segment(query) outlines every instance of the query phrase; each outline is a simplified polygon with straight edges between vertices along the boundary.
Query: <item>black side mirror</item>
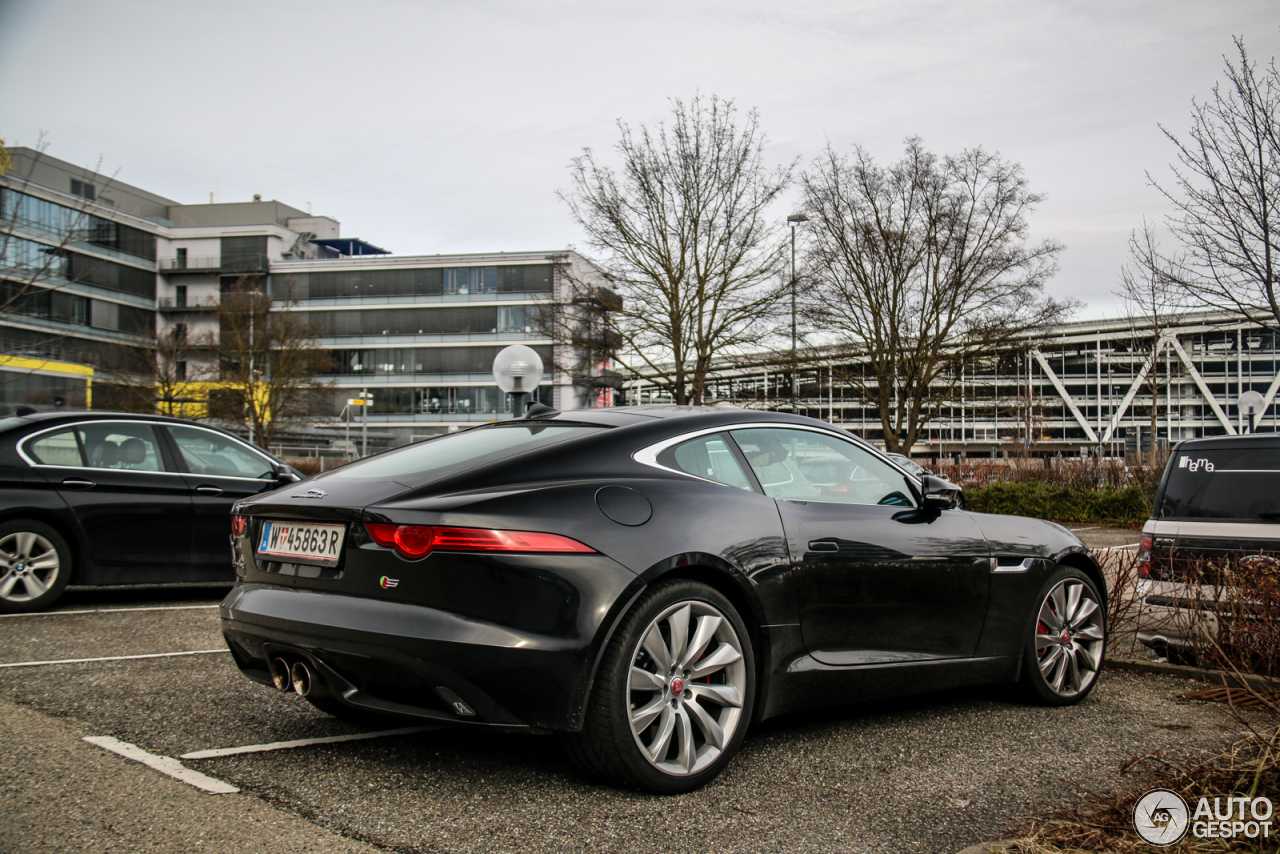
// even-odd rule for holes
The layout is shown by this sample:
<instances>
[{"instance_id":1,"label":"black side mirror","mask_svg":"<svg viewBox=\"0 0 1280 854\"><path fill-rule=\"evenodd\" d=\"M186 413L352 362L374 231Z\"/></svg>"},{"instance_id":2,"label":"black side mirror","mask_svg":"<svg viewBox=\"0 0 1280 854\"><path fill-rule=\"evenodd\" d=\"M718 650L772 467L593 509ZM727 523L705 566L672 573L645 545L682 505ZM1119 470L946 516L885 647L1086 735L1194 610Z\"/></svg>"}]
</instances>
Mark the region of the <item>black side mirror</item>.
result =
<instances>
[{"instance_id":1,"label":"black side mirror","mask_svg":"<svg viewBox=\"0 0 1280 854\"><path fill-rule=\"evenodd\" d=\"M923 499L923 505L927 508L941 510L957 507L960 488L944 479L931 475L923 475L921 479L921 491Z\"/></svg>"},{"instance_id":2,"label":"black side mirror","mask_svg":"<svg viewBox=\"0 0 1280 854\"><path fill-rule=\"evenodd\" d=\"M283 463L278 463L275 467L276 478L277 482L283 485L293 483L300 480L290 465Z\"/></svg>"}]
</instances>

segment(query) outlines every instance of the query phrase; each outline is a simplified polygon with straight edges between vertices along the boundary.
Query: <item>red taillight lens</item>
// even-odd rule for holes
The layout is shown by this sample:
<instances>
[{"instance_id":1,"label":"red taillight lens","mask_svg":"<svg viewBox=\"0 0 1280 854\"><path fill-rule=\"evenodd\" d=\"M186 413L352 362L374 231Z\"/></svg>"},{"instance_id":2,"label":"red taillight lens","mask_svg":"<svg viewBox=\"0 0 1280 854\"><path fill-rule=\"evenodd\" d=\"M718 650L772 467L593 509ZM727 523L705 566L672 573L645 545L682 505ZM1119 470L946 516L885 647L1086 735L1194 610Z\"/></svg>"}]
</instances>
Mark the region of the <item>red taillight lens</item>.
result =
<instances>
[{"instance_id":1,"label":"red taillight lens","mask_svg":"<svg viewBox=\"0 0 1280 854\"><path fill-rule=\"evenodd\" d=\"M483 552L570 553L595 553L594 549L568 537L548 533L483 529L366 523L366 528L375 542L380 545L393 548L404 557L420 558L435 550Z\"/></svg>"},{"instance_id":2,"label":"red taillight lens","mask_svg":"<svg viewBox=\"0 0 1280 854\"><path fill-rule=\"evenodd\" d=\"M1153 536L1149 534L1144 534L1141 540L1138 552L1137 573L1140 578L1149 578L1151 575Z\"/></svg>"},{"instance_id":3,"label":"red taillight lens","mask_svg":"<svg viewBox=\"0 0 1280 854\"><path fill-rule=\"evenodd\" d=\"M248 528L248 517L244 515L231 515L231 529L233 538L237 538L245 535Z\"/></svg>"}]
</instances>

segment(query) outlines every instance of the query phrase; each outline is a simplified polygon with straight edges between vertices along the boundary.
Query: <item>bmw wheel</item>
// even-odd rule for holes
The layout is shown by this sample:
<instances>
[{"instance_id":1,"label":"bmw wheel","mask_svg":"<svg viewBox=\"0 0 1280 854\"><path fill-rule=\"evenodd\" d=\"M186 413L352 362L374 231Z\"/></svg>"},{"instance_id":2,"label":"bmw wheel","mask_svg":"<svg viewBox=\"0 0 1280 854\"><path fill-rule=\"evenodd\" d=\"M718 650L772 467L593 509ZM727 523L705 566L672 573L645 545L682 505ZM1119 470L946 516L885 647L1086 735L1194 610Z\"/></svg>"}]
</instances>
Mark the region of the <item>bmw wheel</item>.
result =
<instances>
[{"instance_id":1,"label":"bmw wheel","mask_svg":"<svg viewBox=\"0 0 1280 854\"><path fill-rule=\"evenodd\" d=\"M14 520L0 525L0 612L21 612L36 611L48 606L61 595L69 579L72 565L70 548L63 537L49 525L32 520Z\"/></svg>"},{"instance_id":2,"label":"bmw wheel","mask_svg":"<svg viewBox=\"0 0 1280 854\"><path fill-rule=\"evenodd\" d=\"M605 651L582 733L570 734L571 754L584 769L622 784L662 794L684 793L702 786L718 775L737 751L746 732L754 699L755 665L749 634L734 606L720 592L698 582L684 580L658 585L634 605Z\"/></svg>"},{"instance_id":3,"label":"bmw wheel","mask_svg":"<svg viewBox=\"0 0 1280 854\"><path fill-rule=\"evenodd\" d=\"M1095 685L1103 660L1105 649L1106 616L1105 601L1092 580L1075 568L1060 567L1045 584L1037 601L1038 608L1032 619L1025 648L1022 682L1032 699L1047 705L1069 705L1082 701Z\"/></svg>"}]
</instances>

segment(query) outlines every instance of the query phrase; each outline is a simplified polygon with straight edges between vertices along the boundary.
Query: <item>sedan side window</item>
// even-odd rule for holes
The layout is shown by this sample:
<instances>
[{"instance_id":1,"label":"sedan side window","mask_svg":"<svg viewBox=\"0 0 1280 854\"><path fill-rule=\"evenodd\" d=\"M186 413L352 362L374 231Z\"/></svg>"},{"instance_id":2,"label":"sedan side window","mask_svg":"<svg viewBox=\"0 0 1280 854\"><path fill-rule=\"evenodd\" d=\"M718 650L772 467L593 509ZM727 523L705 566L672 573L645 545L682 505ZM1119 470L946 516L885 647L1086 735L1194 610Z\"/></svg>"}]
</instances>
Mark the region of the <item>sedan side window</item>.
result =
<instances>
[{"instance_id":1,"label":"sedan side window","mask_svg":"<svg viewBox=\"0 0 1280 854\"><path fill-rule=\"evenodd\" d=\"M729 486L753 491L747 476L729 446L723 434L714 434L693 439L663 451L657 458L661 465Z\"/></svg>"},{"instance_id":2,"label":"sedan side window","mask_svg":"<svg viewBox=\"0 0 1280 854\"><path fill-rule=\"evenodd\" d=\"M80 448L72 429L68 428L45 434L24 447L28 455L42 465L77 467L83 467L85 464L81 454Z\"/></svg>"},{"instance_id":3,"label":"sedan side window","mask_svg":"<svg viewBox=\"0 0 1280 854\"><path fill-rule=\"evenodd\" d=\"M109 422L99 423L89 422L76 428L88 458L87 467L119 470L153 472L163 471L164 467L153 428L147 424L120 422Z\"/></svg>"},{"instance_id":4,"label":"sedan side window","mask_svg":"<svg viewBox=\"0 0 1280 854\"><path fill-rule=\"evenodd\" d=\"M867 450L837 437L811 431L775 428L735 430L732 434L752 467L766 494L774 498L868 505L915 506L902 473Z\"/></svg>"},{"instance_id":5,"label":"sedan side window","mask_svg":"<svg viewBox=\"0 0 1280 854\"><path fill-rule=\"evenodd\" d=\"M188 471L195 474L263 479L274 477L275 465L265 457L250 450L231 438L203 429L169 424L169 430L179 449Z\"/></svg>"}]
</instances>

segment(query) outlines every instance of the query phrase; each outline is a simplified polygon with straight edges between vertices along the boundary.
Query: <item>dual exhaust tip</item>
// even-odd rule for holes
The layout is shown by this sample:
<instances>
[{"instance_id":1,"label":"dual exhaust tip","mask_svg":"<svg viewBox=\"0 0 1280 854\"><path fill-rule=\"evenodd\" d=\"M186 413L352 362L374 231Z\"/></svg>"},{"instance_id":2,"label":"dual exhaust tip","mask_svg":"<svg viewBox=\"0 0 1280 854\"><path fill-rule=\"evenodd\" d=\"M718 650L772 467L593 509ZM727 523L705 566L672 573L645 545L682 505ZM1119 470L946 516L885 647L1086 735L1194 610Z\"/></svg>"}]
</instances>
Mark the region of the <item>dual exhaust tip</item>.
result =
<instances>
[{"instance_id":1,"label":"dual exhaust tip","mask_svg":"<svg viewBox=\"0 0 1280 854\"><path fill-rule=\"evenodd\" d=\"M284 657L278 656L270 660L270 672L273 684L278 690L286 692L290 690L303 697L313 696L327 696L329 692L326 686L305 660L298 659L291 662Z\"/></svg>"}]
</instances>

